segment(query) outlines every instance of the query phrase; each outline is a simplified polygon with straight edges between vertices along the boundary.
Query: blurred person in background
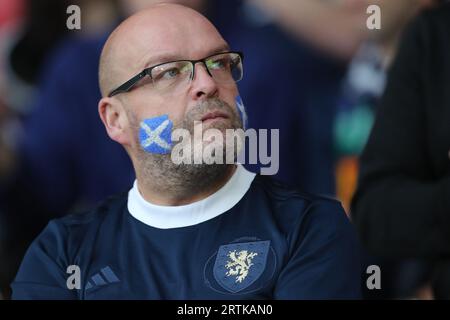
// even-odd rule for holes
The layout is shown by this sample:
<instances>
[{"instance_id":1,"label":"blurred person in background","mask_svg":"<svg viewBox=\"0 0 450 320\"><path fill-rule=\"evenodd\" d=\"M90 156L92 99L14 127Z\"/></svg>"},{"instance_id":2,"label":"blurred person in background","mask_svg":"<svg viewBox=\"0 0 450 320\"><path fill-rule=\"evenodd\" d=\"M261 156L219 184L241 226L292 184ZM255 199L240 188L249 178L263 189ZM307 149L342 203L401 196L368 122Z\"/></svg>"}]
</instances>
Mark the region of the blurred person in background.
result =
<instances>
[{"instance_id":1,"label":"blurred person in background","mask_svg":"<svg viewBox=\"0 0 450 320\"><path fill-rule=\"evenodd\" d=\"M14 219L15 212L9 212L7 208L6 191L9 181L14 175L13 168L17 160L14 150L15 143L20 132L21 121L27 114L29 110L28 106L35 94L38 81L38 75L44 63L45 57L49 50L54 48L67 31L65 27L65 10L68 4L66 1L48 0L41 1L31 0L15 1L1 0L0 6L0 144L0 291L6 298L5 287L6 280L10 280L15 270L11 266L10 262L19 259L21 255L15 255L16 249L29 242L22 243L22 235L29 233L28 225L33 223L23 223L19 229L14 229L10 219ZM15 196L13 201L19 203L23 201L23 197ZM16 241L10 241L12 228L15 235Z\"/></svg>"},{"instance_id":2,"label":"blurred person in background","mask_svg":"<svg viewBox=\"0 0 450 320\"><path fill-rule=\"evenodd\" d=\"M369 37L360 46L350 64L345 78L343 81L341 94L337 102L337 112L333 127L334 149L336 153L336 195L343 203L344 207L350 214L350 202L356 188L359 165L359 157L366 143L373 124L378 103L385 87L387 71L396 52L398 41L406 24L422 10L439 2L432 0L401 0L397 1L380 1L374 2L381 7L381 29L369 31ZM383 290L364 290L366 298L428 297L427 293L420 289L424 284L429 269L427 265L415 260L389 259L382 257L367 257L367 265L375 264L380 265L383 271Z\"/></svg>"},{"instance_id":3,"label":"blurred person in background","mask_svg":"<svg viewBox=\"0 0 450 320\"><path fill-rule=\"evenodd\" d=\"M58 207L58 188L70 186L74 179L68 178L71 173L60 169L64 165L65 159L58 156L58 152L65 152L63 144L55 145L56 136L65 137L64 132L71 129L60 126L66 124L55 112L61 112L68 103L56 99L51 103L48 90L55 90L54 95L65 94L48 83L48 70L56 68L51 66L68 34L81 38L87 39L95 34L104 34L117 19L115 1L104 0L90 1L29 0L23 2L22 15L15 26L2 41L1 77L2 107L0 118L0 259L0 287L5 297L9 297L9 284L16 271L25 249L33 238L54 214L51 204L55 202ZM66 10L70 3L79 5L84 9L83 24L86 28L70 33L66 26L67 15ZM71 68L59 69L55 81L59 82L61 91L72 82ZM68 179L68 184L58 184L53 182ZM66 95L66 101L70 101L70 95ZM73 189L67 188L67 192L73 192ZM49 127L56 129L50 133ZM46 194L53 198L46 198ZM58 63L62 67L60 59Z\"/></svg>"},{"instance_id":4,"label":"blurred person in background","mask_svg":"<svg viewBox=\"0 0 450 320\"><path fill-rule=\"evenodd\" d=\"M0 127L3 127L3 123L9 118L10 109L6 104L6 81L5 72L7 51L9 39L16 33L24 13L24 1L17 0L0 0L0 6L2 9L0 12ZM0 184L2 179L7 173L2 171L6 168L10 167L14 160L11 153L3 151L7 149L3 145L5 144L7 139L6 134L11 130L0 130ZM0 265L5 264L6 258L5 252L6 250L6 242L5 244L7 226L3 223L1 218L0 219ZM0 300L5 298L2 289L4 281L0 281ZM3 279L3 272L4 268L0 267L0 279ZM0 218L2 215L0 211Z\"/></svg>"},{"instance_id":5,"label":"blurred person in background","mask_svg":"<svg viewBox=\"0 0 450 320\"><path fill-rule=\"evenodd\" d=\"M350 62L345 76L342 81L341 88L336 100L336 109L329 112L334 116L332 124L324 123L325 130L331 128L333 157L335 161L336 197L342 201L345 209L350 214L350 201L356 188L356 183L358 172L358 158L366 142L372 126L378 100L384 90L387 70L396 51L398 39L405 25L422 10L437 3L433 0L401 0L395 1L385 0L373 1L349 0L333 1L301 0L256 0L251 2L264 10L288 32L300 41L306 41L319 50L335 58ZM367 265L376 263L383 266L383 289L368 291L363 281L363 287L366 298L392 298L412 295L417 288L418 284L422 284L428 268L414 262L406 263L367 256ZM365 24L369 16L366 11L370 4L379 5L381 12L381 29L369 30Z\"/></svg>"},{"instance_id":6,"label":"blurred person in background","mask_svg":"<svg viewBox=\"0 0 450 320\"><path fill-rule=\"evenodd\" d=\"M356 161L366 141L372 125L373 114L377 99L383 93L385 82L385 73L396 51L397 43L404 27L415 15L423 9L437 3L437 0L400 0L396 1L382 0L375 1L365 0L253 0L249 3L264 11L270 19L277 22L281 27L300 41L304 42L326 54L331 58L350 62L343 83L334 128L334 147L340 156L345 155L345 163ZM356 185L356 173L344 169L345 173L341 177L348 180L342 182L342 188L338 182L337 196L344 204L345 208L349 209L350 200ZM368 15L366 11L371 4L379 5L381 12L381 29L369 30L366 25ZM356 164L350 166L357 168Z\"/></svg>"},{"instance_id":7,"label":"blurred person in background","mask_svg":"<svg viewBox=\"0 0 450 320\"><path fill-rule=\"evenodd\" d=\"M359 229L360 237L370 251L380 257L391 259L411 259L422 261L422 268L416 263L398 273L399 281L406 281L408 277L422 277L409 292L402 292L407 298L413 289L423 296L450 299L450 211L449 198L450 182L449 178L450 168L450 104L448 85L450 81L449 47L450 29L450 3L422 13L405 32L388 76L386 88L379 104L373 129L361 157L361 165L357 191L352 203L352 217ZM420 269L415 274L410 272L413 268Z\"/></svg>"},{"instance_id":8,"label":"blurred person in background","mask_svg":"<svg viewBox=\"0 0 450 320\"><path fill-rule=\"evenodd\" d=\"M24 0L22 9L23 15L14 31L10 35L8 39L4 39L5 55L3 58L4 67L3 71L5 80L4 87L7 93L5 97L8 107L21 116L26 114L35 95L36 88L39 81L39 75L49 52L58 45L59 41L68 33L68 29L65 27L66 17L65 11L70 2L64 0L60 1L54 0Z\"/></svg>"}]
</instances>

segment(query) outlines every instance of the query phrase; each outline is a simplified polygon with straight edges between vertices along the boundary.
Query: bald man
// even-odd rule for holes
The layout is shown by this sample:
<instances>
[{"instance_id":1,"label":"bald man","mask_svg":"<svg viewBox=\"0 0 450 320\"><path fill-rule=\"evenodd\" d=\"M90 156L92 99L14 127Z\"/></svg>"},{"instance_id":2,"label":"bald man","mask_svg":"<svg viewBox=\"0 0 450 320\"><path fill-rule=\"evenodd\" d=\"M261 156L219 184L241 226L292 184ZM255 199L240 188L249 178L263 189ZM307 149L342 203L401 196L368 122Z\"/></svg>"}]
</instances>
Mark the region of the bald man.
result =
<instances>
[{"instance_id":1,"label":"bald man","mask_svg":"<svg viewBox=\"0 0 450 320\"><path fill-rule=\"evenodd\" d=\"M30 247L12 286L14 299L296 299L359 298L360 291L359 249L353 229L339 203L332 200L295 191L267 177L251 173L235 162L239 147L232 148L232 162L207 161L212 157L229 154L228 130L242 131L245 114L236 84L243 76L242 54L231 50L214 26L204 17L192 9L173 4L153 6L130 17L113 32L106 43L101 56L99 75L102 94L98 109L109 137L123 146L131 158L136 174L136 181L128 193L112 197L91 212L72 215L52 221ZM214 140L195 137L200 125L200 133L213 132L225 141L224 145L199 162L177 162L175 148L194 146L187 154L195 158L196 146L204 151ZM194 136L193 141L175 138L176 131L181 137Z\"/></svg>"}]
</instances>

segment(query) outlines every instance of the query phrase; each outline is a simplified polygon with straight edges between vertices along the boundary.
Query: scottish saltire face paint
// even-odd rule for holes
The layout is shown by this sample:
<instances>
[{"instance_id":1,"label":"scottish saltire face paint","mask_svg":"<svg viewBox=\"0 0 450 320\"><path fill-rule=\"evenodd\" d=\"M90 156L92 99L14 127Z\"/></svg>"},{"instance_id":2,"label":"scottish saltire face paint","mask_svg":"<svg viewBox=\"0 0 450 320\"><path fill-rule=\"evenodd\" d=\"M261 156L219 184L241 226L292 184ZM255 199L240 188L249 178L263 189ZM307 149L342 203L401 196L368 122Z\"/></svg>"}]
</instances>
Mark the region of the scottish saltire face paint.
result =
<instances>
[{"instance_id":1,"label":"scottish saltire face paint","mask_svg":"<svg viewBox=\"0 0 450 320\"><path fill-rule=\"evenodd\" d=\"M244 104L243 103L242 98L238 95L235 99L236 104L238 112L242 122L243 128L245 130L247 129L248 125L248 118L246 113Z\"/></svg>"},{"instance_id":2,"label":"scottish saltire face paint","mask_svg":"<svg viewBox=\"0 0 450 320\"><path fill-rule=\"evenodd\" d=\"M172 146L172 142L171 135L173 126L173 122L169 119L168 115L163 115L161 116L145 119L140 123L139 139L141 146L146 152L158 154L167 154L171 152Z\"/></svg>"}]
</instances>

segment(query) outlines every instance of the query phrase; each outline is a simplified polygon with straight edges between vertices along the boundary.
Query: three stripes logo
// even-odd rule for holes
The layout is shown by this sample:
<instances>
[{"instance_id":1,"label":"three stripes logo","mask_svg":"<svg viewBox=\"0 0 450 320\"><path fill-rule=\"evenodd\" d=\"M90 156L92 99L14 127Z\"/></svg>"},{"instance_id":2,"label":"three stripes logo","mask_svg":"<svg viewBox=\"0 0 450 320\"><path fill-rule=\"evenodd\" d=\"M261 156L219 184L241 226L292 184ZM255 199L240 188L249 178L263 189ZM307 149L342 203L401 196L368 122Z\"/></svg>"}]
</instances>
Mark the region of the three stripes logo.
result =
<instances>
[{"instance_id":1,"label":"three stripes logo","mask_svg":"<svg viewBox=\"0 0 450 320\"><path fill-rule=\"evenodd\" d=\"M99 286L103 286L114 283L120 282L120 280L109 266L107 266L103 268L99 272L93 275L87 282L84 290L88 290L95 287Z\"/></svg>"}]
</instances>

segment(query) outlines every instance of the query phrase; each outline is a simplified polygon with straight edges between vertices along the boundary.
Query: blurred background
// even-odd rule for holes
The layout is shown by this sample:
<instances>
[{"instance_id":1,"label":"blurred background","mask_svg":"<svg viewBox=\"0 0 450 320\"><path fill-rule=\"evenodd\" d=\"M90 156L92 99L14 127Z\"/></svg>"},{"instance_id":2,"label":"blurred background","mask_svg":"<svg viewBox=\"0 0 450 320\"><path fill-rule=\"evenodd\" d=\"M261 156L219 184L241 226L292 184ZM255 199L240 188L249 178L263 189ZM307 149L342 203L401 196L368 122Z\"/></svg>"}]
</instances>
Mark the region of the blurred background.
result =
<instances>
[{"instance_id":1,"label":"blurred background","mask_svg":"<svg viewBox=\"0 0 450 320\"><path fill-rule=\"evenodd\" d=\"M384 91L389 68L404 30L421 11L437 5L438 1L428 0L190 0L173 1L201 11L214 23L233 49L244 51L244 78L238 86L248 113L250 128L280 129L280 168L277 178L308 192L339 198L350 217L350 203L356 188L359 165L358 158L364 148L374 122L378 102ZM0 0L0 277L1 297L8 300L10 293L9 287L27 247L49 221L73 211L88 209L109 195L127 190L131 187L134 176L130 160L123 149L108 138L97 113L97 103L100 98L97 76L99 55L107 36L124 18L150 4L163 1L141 0ZM362 286L366 299L433 298L428 264L416 259L395 259L364 251L365 265L378 264L382 271L382 290L368 290L365 286L366 273L362 274ZM365 24L370 15L365 11L372 3L381 7L381 30L369 30ZM65 23L70 16L65 9L73 3L81 8L81 30L69 30ZM249 170L257 170L259 165L248 165Z\"/></svg>"}]
</instances>

